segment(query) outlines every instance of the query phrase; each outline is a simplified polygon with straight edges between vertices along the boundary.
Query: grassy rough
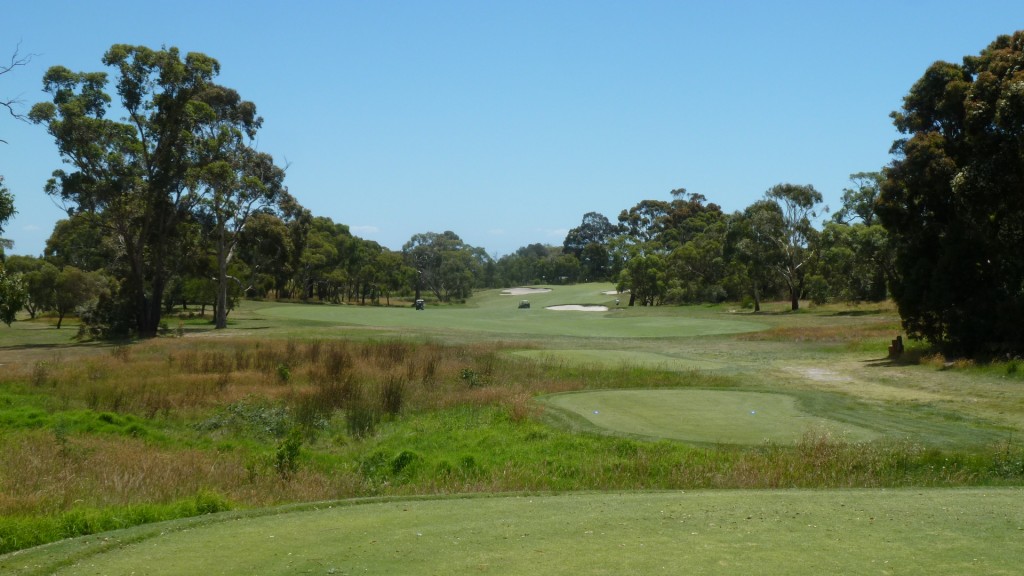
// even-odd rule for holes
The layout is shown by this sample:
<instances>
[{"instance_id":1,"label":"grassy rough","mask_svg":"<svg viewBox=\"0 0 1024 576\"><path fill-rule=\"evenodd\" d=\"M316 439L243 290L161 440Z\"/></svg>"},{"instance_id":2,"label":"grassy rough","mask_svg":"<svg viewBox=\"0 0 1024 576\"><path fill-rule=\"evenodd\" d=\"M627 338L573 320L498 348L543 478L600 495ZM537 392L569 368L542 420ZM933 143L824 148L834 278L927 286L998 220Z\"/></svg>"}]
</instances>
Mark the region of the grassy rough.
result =
<instances>
[{"instance_id":1,"label":"grassy rough","mask_svg":"<svg viewBox=\"0 0 1024 576\"><path fill-rule=\"evenodd\" d=\"M495 319L518 313L511 298L491 292L470 305L427 310L281 305L289 313L271 318L258 314L266 305L249 305L232 313L232 330L218 333L190 320L183 337L112 346L71 344L44 322L0 327L0 545L5 551L86 532L197 512L184 504L207 497L237 510L356 497L543 491L746 488L955 487L1024 484L1024 371L1011 362L996 366L943 362L916 351L895 361L883 352L895 321L891 310L828 307L792 314L777 312L755 315L725 306L621 310L606 318L534 310L552 319L593 322L582 336L537 327L537 333L489 331L471 316ZM767 393L787 399L798 412L882 435L876 440L846 437L815 429L793 441L738 446L646 440L601 428L580 416L546 408L535 399L546 394L608 390L700 391L724 398ZM634 337L650 325L658 330L736 321L768 327L760 332ZM312 309L321 319L336 313L420 318L421 326L340 325L297 318ZM614 334L631 325L624 338Z\"/></svg>"}]
</instances>

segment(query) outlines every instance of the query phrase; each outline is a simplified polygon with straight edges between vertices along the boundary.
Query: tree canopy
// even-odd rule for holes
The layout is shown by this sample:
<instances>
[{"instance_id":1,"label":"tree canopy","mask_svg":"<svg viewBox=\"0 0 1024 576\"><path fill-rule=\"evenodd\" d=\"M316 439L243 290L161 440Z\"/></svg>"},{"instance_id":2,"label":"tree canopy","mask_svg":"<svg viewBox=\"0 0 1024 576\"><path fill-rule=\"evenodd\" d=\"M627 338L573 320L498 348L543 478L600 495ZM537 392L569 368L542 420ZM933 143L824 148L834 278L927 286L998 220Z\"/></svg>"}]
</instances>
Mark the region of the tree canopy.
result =
<instances>
[{"instance_id":1,"label":"tree canopy","mask_svg":"<svg viewBox=\"0 0 1024 576\"><path fill-rule=\"evenodd\" d=\"M903 136L892 145L897 157L886 170L878 206L880 220L892 236L897 274L892 289L907 333L944 347L949 353L966 354L1024 350L1024 255L1019 248L1024 242L1024 31L999 37L977 56L966 56L961 64L938 61L930 66L905 96L902 109L892 114L895 125Z\"/></svg>"},{"instance_id":2,"label":"tree canopy","mask_svg":"<svg viewBox=\"0 0 1024 576\"><path fill-rule=\"evenodd\" d=\"M93 221L106 227L120 249L126 272L121 294L139 336L154 336L159 326L163 295L182 246L183 223L191 218L198 198L194 192L196 169L214 160L208 153L212 141L226 134L253 137L261 122L252 103L241 100L235 92L212 82L221 69L217 60L200 53L188 53L183 59L177 48L157 49L119 44L111 47L101 61L116 71L115 88L123 120L108 119L113 99L107 91L108 78L105 72L74 72L62 66L51 67L44 76L44 90L52 96L52 101L35 104L29 118L46 126L69 170L56 170L46 190L72 205L72 213L79 211L100 215Z\"/></svg>"}]
</instances>

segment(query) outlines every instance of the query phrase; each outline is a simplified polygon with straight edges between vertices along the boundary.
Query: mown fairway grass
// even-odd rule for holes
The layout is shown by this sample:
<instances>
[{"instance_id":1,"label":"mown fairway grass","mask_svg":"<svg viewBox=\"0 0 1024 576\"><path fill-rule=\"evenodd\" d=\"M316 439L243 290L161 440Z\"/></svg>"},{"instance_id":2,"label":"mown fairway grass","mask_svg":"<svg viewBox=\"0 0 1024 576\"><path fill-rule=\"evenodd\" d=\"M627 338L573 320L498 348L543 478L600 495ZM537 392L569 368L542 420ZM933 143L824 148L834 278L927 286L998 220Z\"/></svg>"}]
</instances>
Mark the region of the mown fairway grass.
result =
<instances>
[{"instance_id":1,"label":"mown fairway grass","mask_svg":"<svg viewBox=\"0 0 1024 576\"><path fill-rule=\"evenodd\" d=\"M1019 553L1024 475L1024 373L1016 361L988 366L945 362L914 346L900 361L886 358L887 342L899 332L891 306L830 306L789 313L783 303L756 314L726 306L640 308L616 309L609 285L583 285L523 297L487 290L464 305L395 308L245 302L231 314L227 331L213 331L205 320L168 320L168 337L140 343L77 344L46 319L0 327L0 551L195 513L230 512L75 539L0 557L0 572L49 574L82 560L70 573L196 573L192 560L228 573L610 573L1005 573ZM605 313L548 311L545 305L600 304L613 308ZM523 497L464 499L463 494L535 494L543 506L525 507ZM300 502L335 502L325 506L273 507Z\"/></svg>"},{"instance_id":2,"label":"mown fairway grass","mask_svg":"<svg viewBox=\"0 0 1024 576\"><path fill-rule=\"evenodd\" d=\"M626 339L637 338L674 338L750 332L767 328L766 324L733 318L698 318L679 315L649 315L626 309L624 300L618 308L615 304L616 297L602 293L613 288L612 284L586 284L576 286L552 287L551 292L523 296L505 295L499 290L484 291L473 298L469 306L433 305L422 311L415 311L410 308L380 308L353 306L304 306L267 304L256 308L256 313L266 317L388 329L447 332L452 331L493 333L506 338L514 337L533 338L549 336ZM609 306L609 312L552 311L545 308L563 304L597 304ZM530 299L531 309L518 309L520 299Z\"/></svg>"},{"instance_id":3,"label":"mown fairway grass","mask_svg":"<svg viewBox=\"0 0 1024 576\"><path fill-rule=\"evenodd\" d=\"M834 574L962 574L1019 575L1024 513L1021 489L959 489L949 490L718 491L606 493L328 503L251 515L219 514L202 520L160 524L65 542L0 559L2 573L70 575L119 574L175 575L188 574L317 574L416 575L489 573L506 575L733 574L807 575Z\"/></svg>"},{"instance_id":4,"label":"mown fairway grass","mask_svg":"<svg viewBox=\"0 0 1024 576\"><path fill-rule=\"evenodd\" d=\"M759 444L763 443L794 444L813 432L834 434L853 442L863 442L880 436L878 432L801 412L795 398L787 395L753 392L710 390L604 390L559 394L543 398L546 404L578 415L596 427L628 435L657 439L663 438L710 444Z\"/></svg>"}]
</instances>

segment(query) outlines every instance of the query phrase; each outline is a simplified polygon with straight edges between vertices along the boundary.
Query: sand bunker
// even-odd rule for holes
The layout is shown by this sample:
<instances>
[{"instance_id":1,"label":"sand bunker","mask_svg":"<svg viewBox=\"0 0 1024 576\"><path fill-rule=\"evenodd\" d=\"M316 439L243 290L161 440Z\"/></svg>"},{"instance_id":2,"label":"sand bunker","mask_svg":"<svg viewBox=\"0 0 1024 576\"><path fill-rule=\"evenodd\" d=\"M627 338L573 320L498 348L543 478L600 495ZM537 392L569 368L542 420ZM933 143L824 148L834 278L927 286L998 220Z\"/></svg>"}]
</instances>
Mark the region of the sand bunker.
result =
<instances>
[{"instance_id":1,"label":"sand bunker","mask_svg":"<svg viewBox=\"0 0 1024 576\"><path fill-rule=\"evenodd\" d=\"M608 311L608 307L601 305L558 305L556 306L550 306L546 307L547 310L562 311L573 311L596 312L603 312Z\"/></svg>"},{"instance_id":2,"label":"sand bunker","mask_svg":"<svg viewBox=\"0 0 1024 576\"><path fill-rule=\"evenodd\" d=\"M538 288L521 287L515 288L502 290L501 295L523 295L552 292L550 288Z\"/></svg>"}]
</instances>

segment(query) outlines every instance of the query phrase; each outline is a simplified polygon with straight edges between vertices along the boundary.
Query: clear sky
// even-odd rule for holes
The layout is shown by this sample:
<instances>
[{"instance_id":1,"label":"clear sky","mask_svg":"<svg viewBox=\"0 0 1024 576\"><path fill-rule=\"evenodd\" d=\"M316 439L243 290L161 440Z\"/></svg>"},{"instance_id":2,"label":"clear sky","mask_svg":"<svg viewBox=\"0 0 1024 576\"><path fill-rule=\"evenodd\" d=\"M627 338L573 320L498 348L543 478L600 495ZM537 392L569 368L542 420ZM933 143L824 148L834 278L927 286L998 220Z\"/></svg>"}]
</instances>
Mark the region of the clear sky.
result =
<instances>
[{"instance_id":1,"label":"clear sky","mask_svg":"<svg viewBox=\"0 0 1024 576\"><path fill-rule=\"evenodd\" d=\"M777 183L813 184L834 210L851 173L878 170L892 159L887 151L897 135L888 117L930 63L978 53L999 35L1024 28L1024 3L1019 0L695 1L426 0L208 1L27 0L7 3L0 13L0 55L5 59L18 47L32 62L0 77L0 98L22 98L25 110L48 97L41 90L41 76L53 64L79 71L102 71L101 56L115 42L203 52L221 61L219 81L255 103L264 120L257 147L288 166L286 183L294 196L313 213L350 226L354 234L397 250L415 233L452 231L496 257L531 243L559 244L590 210L611 218L643 199L669 199L671 189L686 188L731 211L744 209ZM62 209L42 191L48 176L61 165L54 143L44 129L2 116L0 126L0 170L19 210L2 235L16 243L9 253L39 255Z\"/></svg>"}]
</instances>

